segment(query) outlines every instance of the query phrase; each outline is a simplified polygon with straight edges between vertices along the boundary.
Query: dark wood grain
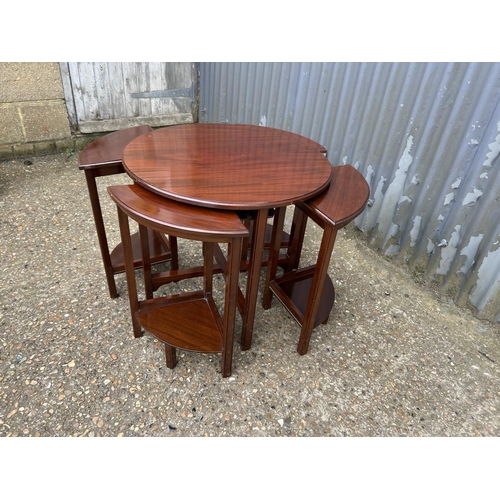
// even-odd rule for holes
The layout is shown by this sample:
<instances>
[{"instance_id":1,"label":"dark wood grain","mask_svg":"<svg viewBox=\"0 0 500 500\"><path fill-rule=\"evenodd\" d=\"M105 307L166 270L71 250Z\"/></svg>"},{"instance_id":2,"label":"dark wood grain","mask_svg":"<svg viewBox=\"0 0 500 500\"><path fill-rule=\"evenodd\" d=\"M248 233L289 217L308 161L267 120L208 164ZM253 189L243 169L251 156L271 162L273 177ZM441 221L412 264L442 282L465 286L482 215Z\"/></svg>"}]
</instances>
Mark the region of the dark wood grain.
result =
<instances>
[{"instance_id":1,"label":"dark wood grain","mask_svg":"<svg viewBox=\"0 0 500 500\"><path fill-rule=\"evenodd\" d=\"M231 238L248 236L248 231L236 213L229 211L204 208L184 204L168 199L146 190L135 183L134 185L108 186L108 192L112 198L127 215L143 225L158 231L165 231L172 235L195 240L204 241L226 242Z\"/></svg>"},{"instance_id":2,"label":"dark wood grain","mask_svg":"<svg viewBox=\"0 0 500 500\"><path fill-rule=\"evenodd\" d=\"M149 239L149 247L151 250L150 260L152 264L164 262L171 257L171 252L166 252L165 248L168 248L160 234L156 232L152 232L148 235ZM113 250L110 255L113 271L115 275L125 271L123 247L120 242ZM141 268L143 264L142 260L140 236L138 232L132 235L132 243L135 268Z\"/></svg>"},{"instance_id":3,"label":"dark wood grain","mask_svg":"<svg viewBox=\"0 0 500 500\"><path fill-rule=\"evenodd\" d=\"M130 141L143 134L152 131L151 127L145 125L117 131L99 138L87 145L81 152L79 156L79 169L84 171L93 215L108 287L111 298L116 298L118 295L114 275L124 271L123 249L121 243L110 253L96 180L98 177L114 175L124 173L122 162L122 156L124 148ZM175 270L178 266L176 241L172 239L168 240L165 236L158 233L153 233L152 251L151 258L152 262L164 262L171 259L171 268ZM140 251L140 242L137 235L133 237L134 265L137 269L142 267L142 259L139 255Z\"/></svg>"},{"instance_id":4,"label":"dark wood grain","mask_svg":"<svg viewBox=\"0 0 500 500\"><path fill-rule=\"evenodd\" d=\"M176 365L176 348L201 352L218 352L222 354L221 369L223 377L228 377L231 372L240 258L242 240L248 237L248 230L235 212L209 209L184 204L159 196L135 184L109 187L108 192L118 208L119 223L124 252L127 283L134 336L139 338L142 334L141 327L166 344L166 363L170 369ZM203 242L203 290L160 297L153 297L154 276L149 257L149 239L146 233L151 230L157 230L178 237L188 238ZM225 285L223 320L212 297L212 283L214 271L214 242L227 243L227 265L224 271ZM139 224L143 256L146 300L139 300L133 263L132 244L130 235L129 216Z\"/></svg>"},{"instance_id":5,"label":"dark wood grain","mask_svg":"<svg viewBox=\"0 0 500 500\"><path fill-rule=\"evenodd\" d=\"M162 307L154 306L149 308L142 306L137 315L142 327L160 340L172 346L186 350L200 352L223 352L223 340L220 332L216 325L209 301L213 301L211 296L205 297L204 295L197 298L185 298L181 301L168 303Z\"/></svg>"},{"instance_id":6,"label":"dark wood grain","mask_svg":"<svg viewBox=\"0 0 500 500\"><path fill-rule=\"evenodd\" d=\"M296 134L272 128L247 125L207 124L190 124L163 128L143 135L130 142L123 152L123 163L126 170L137 183L166 197L191 204L217 208L247 210L285 206L300 200L308 199L325 189L330 181L331 165L321 152L324 148L318 143Z\"/></svg>"},{"instance_id":7,"label":"dark wood grain","mask_svg":"<svg viewBox=\"0 0 500 500\"><path fill-rule=\"evenodd\" d=\"M311 217L324 223L333 225L338 229L343 227L359 215L365 209L370 193L369 187L363 176L352 165L341 165L332 168L332 179L329 188L317 196L304 203L298 202L297 206Z\"/></svg>"},{"instance_id":8,"label":"dark wood grain","mask_svg":"<svg viewBox=\"0 0 500 500\"><path fill-rule=\"evenodd\" d=\"M294 319L302 326L307 307L307 303L311 287L316 266L310 266L306 268L285 273L281 278L278 278L270 284L270 288L279 300L284 303ZM335 299L335 290L332 282L327 274L320 300L320 305L314 321L313 328L322 323L326 324Z\"/></svg>"},{"instance_id":9,"label":"dark wood grain","mask_svg":"<svg viewBox=\"0 0 500 500\"><path fill-rule=\"evenodd\" d=\"M79 155L79 169L83 170L92 169L96 169L103 166L122 166L122 156L124 148L134 139L148 132L152 132L152 128L148 125L144 125L121 130L107 134L93 141L84 148Z\"/></svg>"},{"instance_id":10,"label":"dark wood grain","mask_svg":"<svg viewBox=\"0 0 500 500\"><path fill-rule=\"evenodd\" d=\"M303 238L308 216L324 230L316 265L302 270L290 270L284 273L282 277L276 279L277 261L284 216L278 209L276 213L273 234L263 298L263 306L266 310L271 304L271 290L302 327L297 348L298 353L302 355L307 353L312 331L319 323L325 321L334 303L335 292L327 273L332 252L338 231L360 214L365 209L370 193L369 186L361 174L352 165L343 165L332 168L332 179L328 188L317 196L309 200L297 202L295 210L291 239L296 245L295 254L290 256L290 266L298 266Z\"/></svg>"},{"instance_id":11,"label":"dark wood grain","mask_svg":"<svg viewBox=\"0 0 500 500\"><path fill-rule=\"evenodd\" d=\"M195 206L229 210L254 210L248 267L248 275L242 319L242 330L241 343L243 349L249 349L251 344L265 237L268 209L285 206L302 200L306 200L322 192L328 185L332 174L331 165L324 155L325 148L316 142L296 134L281 130L251 125L205 124L200 123L167 127L143 135L130 142L123 152L123 164L126 171L139 185L166 198Z\"/></svg>"}]
</instances>

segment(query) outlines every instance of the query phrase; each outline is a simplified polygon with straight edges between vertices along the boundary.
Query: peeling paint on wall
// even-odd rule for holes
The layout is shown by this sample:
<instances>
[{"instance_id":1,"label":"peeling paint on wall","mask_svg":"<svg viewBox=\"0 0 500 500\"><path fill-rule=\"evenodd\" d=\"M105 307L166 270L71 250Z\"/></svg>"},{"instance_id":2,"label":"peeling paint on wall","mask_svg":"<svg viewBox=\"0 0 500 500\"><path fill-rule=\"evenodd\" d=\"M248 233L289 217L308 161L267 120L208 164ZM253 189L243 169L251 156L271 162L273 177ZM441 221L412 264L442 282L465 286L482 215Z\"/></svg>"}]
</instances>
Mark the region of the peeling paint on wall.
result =
<instances>
[{"instance_id":1,"label":"peeling paint on wall","mask_svg":"<svg viewBox=\"0 0 500 500\"><path fill-rule=\"evenodd\" d=\"M451 192L446 195L444 201L444 206L448 205L453 201L455 197L455 193Z\"/></svg>"},{"instance_id":2,"label":"peeling paint on wall","mask_svg":"<svg viewBox=\"0 0 500 500\"><path fill-rule=\"evenodd\" d=\"M383 201L383 188L387 178L382 175L378 184L374 194L372 194L371 200L374 200L371 204L370 203L365 211L365 216L362 225L362 231L367 232L375 227L376 219Z\"/></svg>"},{"instance_id":3,"label":"peeling paint on wall","mask_svg":"<svg viewBox=\"0 0 500 500\"><path fill-rule=\"evenodd\" d=\"M476 203L477 199L483 194L483 192L475 188L473 188L473 192L467 194L462 203L463 206L470 206Z\"/></svg>"},{"instance_id":4,"label":"peeling paint on wall","mask_svg":"<svg viewBox=\"0 0 500 500\"><path fill-rule=\"evenodd\" d=\"M443 246L441 250L441 260L439 266L440 267L436 270L436 274L441 275L446 275L450 268L452 261L455 256L460 238L461 225L456 225L449 242L446 246Z\"/></svg>"},{"instance_id":5,"label":"peeling paint on wall","mask_svg":"<svg viewBox=\"0 0 500 500\"><path fill-rule=\"evenodd\" d=\"M466 256L466 260L459 272L466 274L470 269L475 262L475 260L481 241L483 240L484 234L480 234L477 236L472 236L467 246L463 248L460 254Z\"/></svg>"},{"instance_id":6,"label":"peeling paint on wall","mask_svg":"<svg viewBox=\"0 0 500 500\"><path fill-rule=\"evenodd\" d=\"M383 253L388 256L392 256L397 255L398 252L399 254L399 244L393 244ZM391 225L390 229L388 233L388 239L389 239L397 235L400 229L398 224L391 223Z\"/></svg>"},{"instance_id":7,"label":"peeling paint on wall","mask_svg":"<svg viewBox=\"0 0 500 500\"><path fill-rule=\"evenodd\" d=\"M427 242L427 246L426 250L428 255L429 255L433 254L436 246L434 242L429 238L428 238Z\"/></svg>"},{"instance_id":8,"label":"peeling paint on wall","mask_svg":"<svg viewBox=\"0 0 500 500\"><path fill-rule=\"evenodd\" d=\"M367 170L366 178L365 178L369 186L371 186L373 176L374 172L372 165L368 165Z\"/></svg>"},{"instance_id":9,"label":"peeling paint on wall","mask_svg":"<svg viewBox=\"0 0 500 500\"><path fill-rule=\"evenodd\" d=\"M413 247L415 246L418 240L420 233L422 221L422 217L417 215L414 219L414 224L410 232L410 246Z\"/></svg>"},{"instance_id":10,"label":"peeling paint on wall","mask_svg":"<svg viewBox=\"0 0 500 500\"><path fill-rule=\"evenodd\" d=\"M454 192L449 192L445 197L444 202L444 206L446 206L450 204L454 200L456 196ZM460 187L462 180L459 176L451 185L451 188L455 190L456 190Z\"/></svg>"},{"instance_id":11,"label":"peeling paint on wall","mask_svg":"<svg viewBox=\"0 0 500 500\"><path fill-rule=\"evenodd\" d=\"M406 146L399 161L397 170L393 180L386 191L378 220L379 226L379 230L385 235L383 243L383 247L385 247L389 239L393 236L392 231L392 219L403 192L405 182L407 177L408 169L412 162L413 158L410 153L413 143L413 136L409 135L407 139Z\"/></svg>"},{"instance_id":12,"label":"peeling paint on wall","mask_svg":"<svg viewBox=\"0 0 500 500\"><path fill-rule=\"evenodd\" d=\"M490 251L485 257L478 271L478 279L475 286L469 295L469 298L472 304L480 310L482 310L491 299L500 292L500 247L494 251Z\"/></svg>"},{"instance_id":13,"label":"peeling paint on wall","mask_svg":"<svg viewBox=\"0 0 500 500\"><path fill-rule=\"evenodd\" d=\"M494 142L489 144L490 151L491 152L486 155L487 159L486 160L483 164L483 166L487 167L491 167L493 162L498 156L500 153L500 134L498 134L495 138ZM497 129L500 133L500 120L497 124Z\"/></svg>"},{"instance_id":14,"label":"peeling paint on wall","mask_svg":"<svg viewBox=\"0 0 500 500\"><path fill-rule=\"evenodd\" d=\"M251 123L278 128L303 135L324 145L329 151L328 157L334 164L351 163L365 176L371 191L366 210L353 223L370 236L370 241L382 254L399 256L412 266L425 264L428 275L433 274L437 284L464 304L473 305L467 300L477 282L480 265L482 280L472 297L486 308L488 319L500 318L498 291L488 292L487 273L500 275L500 267L492 267L493 258L485 259L486 255L499 247L491 242L500 232L500 91L500 63L200 63L200 109L207 109L202 118L205 122ZM458 272L451 289L442 275ZM225 100L213 98L224 94Z\"/></svg>"},{"instance_id":15,"label":"peeling paint on wall","mask_svg":"<svg viewBox=\"0 0 500 500\"><path fill-rule=\"evenodd\" d=\"M392 244L394 245L390 245L384 253L385 255L390 257L398 254L400 250L400 246L397 244Z\"/></svg>"},{"instance_id":16,"label":"peeling paint on wall","mask_svg":"<svg viewBox=\"0 0 500 500\"><path fill-rule=\"evenodd\" d=\"M367 213L373 205L373 199L374 198L370 197L367 203L367 208L364 214L361 215L354 220L354 224L359 228L364 225L363 222ZM374 168L370 165L368 165L366 174L365 179L370 187L371 195L373 195L371 186L374 173Z\"/></svg>"}]
</instances>

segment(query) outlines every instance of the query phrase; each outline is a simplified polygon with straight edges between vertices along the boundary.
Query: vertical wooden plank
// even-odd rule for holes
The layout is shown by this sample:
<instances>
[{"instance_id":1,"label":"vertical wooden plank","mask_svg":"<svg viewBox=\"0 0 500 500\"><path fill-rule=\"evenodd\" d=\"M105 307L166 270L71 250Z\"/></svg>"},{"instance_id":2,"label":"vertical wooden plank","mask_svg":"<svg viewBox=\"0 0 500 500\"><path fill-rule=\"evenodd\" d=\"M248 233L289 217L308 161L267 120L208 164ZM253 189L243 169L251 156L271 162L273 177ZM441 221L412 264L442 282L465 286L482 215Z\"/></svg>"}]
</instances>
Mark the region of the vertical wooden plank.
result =
<instances>
[{"instance_id":1,"label":"vertical wooden plank","mask_svg":"<svg viewBox=\"0 0 500 500\"><path fill-rule=\"evenodd\" d=\"M191 63L181 62L173 62L171 63L166 63L165 73L169 90L170 89L183 88L189 87L191 83L193 75L192 72L192 67Z\"/></svg>"},{"instance_id":2,"label":"vertical wooden plank","mask_svg":"<svg viewBox=\"0 0 500 500\"><path fill-rule=\"evenodd\" d=\"M114 118L111 97L111 92L109 82L108 65L104 62L96 62L94 65L94 74L96 86L96 92L99 109L100 118L105 120Z\"/></svg>"},{"instance_id":3,"label":"vertical wooden plank","mask_svg":"<svg viewBox=\"0 0 500 500\"><path fill-rule=\"evenodd\" d=\"M69 63L65 62L59 62L60 69L62 82L66 105L68 113L68 117L70 122L70 127L73 132L76 132L77 128L77 116L73 92L71 76L69 67Z\"/></svg>"},{"instance_id":4,"label":"vertical wooden plank","mask_svg":"<svg viewBox=\"0 0 500 500\"><path fill-rule=\"evenodd\" d=\"M164 89L165 81L163 76L164 68L164 64L157 62L149 62L150 80L150 87L151 91L155 91ZM160 98L151 98L151 116L166 114L166 110L164 106L164 100Z\"/></svg>"},{"instance_id":5,"label":"vertical wooden plank","mask_svg":"<svg viewBox=\"0 0 500 500\"><path fill-rule=\"evenodd\" d=\"M116 117L122 117L126 116L125 111L124 88L123 82L122 65L121 63L113 62L108 62L108 68L110 80L110 89L111 103L115 118Z\"/></svg>"},{"instance_id":6,"label":"vertical wooden plank","mask_svg":"<svg viewBox=\"0 0 500 500\"><path fill-rule=\"evenodd\" d=\"M193 75L193 69L191 63L183 62L179 62L177 63L170 63L173 71L173 80L172 84L176 86L172 88L187 88L191 86ZM189 113L191 110L191 99L187 96L182 98L176 98L172 99L174 105L177 113Z\"/></svg>"},{"instance_id":7,"label":"vertical wooden plank","mask_svg":"<svg viewBox=\"0 0 500 500\"><path fill-rule=\"evenodd\" d=\"M85 105L83 100L83 96L82 85L79 70L79 63L68 63L68 67L71 78L73 91L74 101L76 113L77 118L78 122L85 119Z\"/></svg>"},{"instance_id":8,"label":"vertical wooden plank","mask_svg":"<svg viewBox=\"0 0 500 500\"><path fill-rule=\"evenodd\" d=\"M84 116L86 120L97 120L100 116L97 95L93 63L78 63L80 78L81 76L81 85L82 97L84 104L85 112Z\"/></svg>"},{"instance_id":9,"label":"vertical wooden plank","mask_svg":"<svg viewBox=\"0 0 500 500\"><path fill-rule=\"evenodd\" d=\"M140 63L137 74L138 84L138 92L148 92L151 90L150 83L150 63ZM139 112L139 116L151 116L151 99L147 98L137 98L136 101L138 102Z\"/></svg>"},{"instance_id":10,"label":"vertical wooden plank","mask_svg":"<svg viewBox=\"0 0 500 500\"><path fill-rule=\"evenodd\" d=\"M133 93L141 92L138 86L137 73L137 67L139 63L122 63L123 67L124 89L125 112L127 117L139 117L139 104L137 100L130 95Z\"/></svg>"},{"instance_id":11,"label":"vertical wooden plank","mask_svg":"<svg viewBox=\"0 0 500 500\"><path fill-rule=\"evenodd\" d=\"M171 66L176 63L167 62L163 63L162 74L162 89L171 90L169 89L179 88L173 86L175 82L173 79L171 84L170 80L172 77L172 71L170 70ZM165 114L173 114L178 113L173 98L166 97L162 99L163 103L163 109Z\"/></svg>"},{"instance_id":12,"label":"vertical wooden plank","mask_svg":"<svg viewBox=\"0 0 500 500\"><path fill-rule=\"evenodd\" d=\"M151 97L135 98L132 94L190 87L195 77L193 63L138 63L97 62L93 63L61 63L62 80L66 87L65 92L67 96L68 108L74 129L84 133L115 130L125 127L146 123L161 126L173 123L184 123L192 120L191 97L174 98L166 97Z\"/></svg>"}]
</instances>

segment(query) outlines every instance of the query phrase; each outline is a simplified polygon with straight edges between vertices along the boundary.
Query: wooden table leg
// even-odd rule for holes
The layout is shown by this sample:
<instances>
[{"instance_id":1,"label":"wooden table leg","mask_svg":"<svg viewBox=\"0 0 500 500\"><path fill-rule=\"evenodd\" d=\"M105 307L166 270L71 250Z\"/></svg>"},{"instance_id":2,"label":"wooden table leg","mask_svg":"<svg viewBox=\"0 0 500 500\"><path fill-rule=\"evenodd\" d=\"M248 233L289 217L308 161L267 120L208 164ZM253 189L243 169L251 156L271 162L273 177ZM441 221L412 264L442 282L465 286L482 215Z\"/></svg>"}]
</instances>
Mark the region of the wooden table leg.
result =
<instances>
[{"instance_id":1,"label":"wooden table leg","mask_svg":"<svg viewBox=\"0 0 500 500\"><path fill-rule=\"evenodd\" d=\"M263 295L263 308L267 310L271 307L272 293L269 285L271 281L275 279L280 252L283 229L286 211L286 207L280 207L276 209L274 219L273 228L269 253L269 258L267 267L265 285Z\"/></svg>"},{"instance_id":2,"label":"wooden table leg","mask_svg":"<svg viewBox=\"0 0 500 500\"><path fill-rule=\"evenodd\" d=\"M126 277L129 297L129 301L134 335L137 338L143 336L142 328L136 316L139 309L139 303L138 299L135 275L135 269L133 263L133 256L132 245L130 235L130 229L128 217L119 207L117 207L120 231L123 247L125 259Z\"/></svg>"},{"instance_id":3,"label":"wooden table leg","mask_svg":"<svg viewBox=\"0 0 500 500\"><path fill-rule=\"evenodd\" d=\"M98 190L95 178L95 174L93 170L89 169L90 170L85 170L85 174L90 200L98 238L100 249L105 271L110 297L114 298L118 297L111 260L103 219L99 198Z\"/></svg>"},{"instance_id":4,"label":"wooden table leg","mask_svg":"<svg viewBox=\"0 0 500 500\"><path fill-rule=\"evenodd\" d=\"M251 243L246 292L245 301L245 309L243 313L243 323L241 341L242 350L248 350L251 346L253 329L256 307L259 283L260 273L267 221L268 209L266 208L258 211L254 220L253 235Z\"/></svg>"},{"instance_id":5,"label":"wooden table leg","mask_svg":"<svg viewBox=\"0 0 500 500\"><path fill-rule=\"evenodd\" d=\"M330 225L326 225L322 239L319 253L307 304L297 349L297 352L302 355L306 354L308 349L314 323L320 304L320 300L327 275L327 272L337 233L337 228Z\"/></svg>"},{"instance_id":6,"label":"wooden table leg","mask_svg":"<svg viewBox=\"0 0 500 500\"><path fill-rule=\"evenodd\" d=\"M167 367L171 369L175 368L176 364L177 364L176 349L172 346L165 344L166 364Z\"/></svg>"},{"instance_id":7,"label":"wooden table leg","mask_svg":"<svg viewBox=\"0 0 500 500\"><path fill-rule=\"evenodd\" d=\"M233 239L228 243L227 260L227 269L225 273L226 280L225 293L225 301L223 321L223 343L224 343L222 355L222 373L223 377L231 376L235 320L236 316L236 308L240 262L241 254L241 247L242 239Z\"/></svg>"},{"instance_id":8,"label":"wooden table leg","mask_svg":"<svg viewBox=\"0 0 500 500\"><path fill-rule=\"evenodd\" d=\"M287 268L288 272L298 268L307 224L308 218L304 212L295 207L294 209L293 218L288 247L288 254L289 260Z\"/></svg>"}]
</instances>

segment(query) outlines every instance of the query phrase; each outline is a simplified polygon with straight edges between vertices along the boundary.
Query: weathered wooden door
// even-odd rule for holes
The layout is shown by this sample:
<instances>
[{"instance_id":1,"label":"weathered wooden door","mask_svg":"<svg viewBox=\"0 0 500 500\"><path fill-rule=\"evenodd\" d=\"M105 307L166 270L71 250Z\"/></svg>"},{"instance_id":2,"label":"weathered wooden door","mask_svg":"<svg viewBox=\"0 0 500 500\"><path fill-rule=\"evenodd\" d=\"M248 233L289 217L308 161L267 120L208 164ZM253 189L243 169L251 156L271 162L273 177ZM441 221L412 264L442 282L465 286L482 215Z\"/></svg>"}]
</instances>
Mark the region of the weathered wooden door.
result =
<instances>
[{"instance_id":1,"label":"weathered wooden door","mask_svg":"<svg viewBox=\"0 0 500 500\"><path fill-rule=\"evenodd\" d=\"M144 63L80 62L76 63L60 63L62 78L69 118L73 132L90 133L112 131L138 125L147 124L156 127L197 121L198 86L197 67L196 63Z\"/></svg>"}]
</instances>

